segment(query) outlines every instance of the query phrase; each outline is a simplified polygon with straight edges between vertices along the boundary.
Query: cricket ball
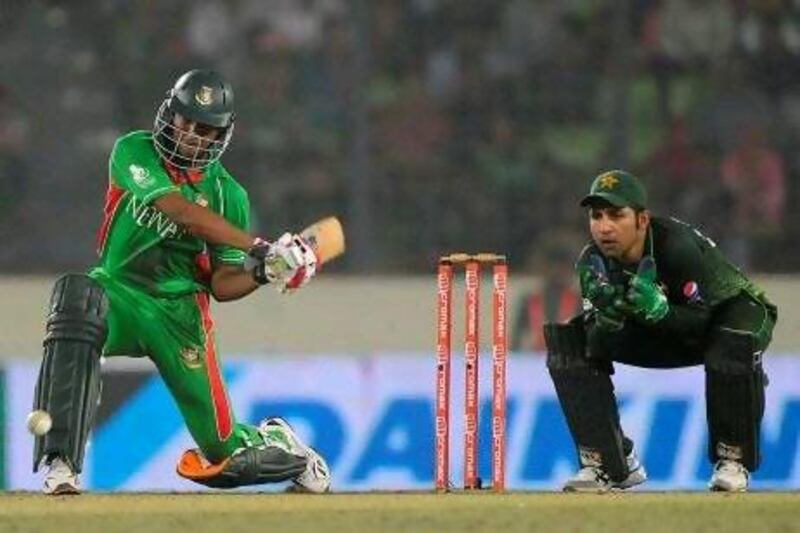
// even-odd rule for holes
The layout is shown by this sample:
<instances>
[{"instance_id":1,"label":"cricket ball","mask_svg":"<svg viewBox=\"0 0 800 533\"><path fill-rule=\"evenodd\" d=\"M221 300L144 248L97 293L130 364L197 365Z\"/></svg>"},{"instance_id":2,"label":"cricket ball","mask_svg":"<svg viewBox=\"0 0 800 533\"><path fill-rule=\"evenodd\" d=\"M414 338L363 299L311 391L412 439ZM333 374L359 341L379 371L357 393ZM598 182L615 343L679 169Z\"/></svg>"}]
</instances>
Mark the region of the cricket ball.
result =
<instances>
[{"instance_id":1,"label":"cricket ball","mask_svg":"<svg viewBox=\"0 0 800 533\"><path fill-rule=\"evenodd\" d=\"M52 420L50 415L46 411L40 410L35 410L28 415L26 424L29 432L34 435L41 436L49 432L52 426Z\"/></svg>"}]
</instances>

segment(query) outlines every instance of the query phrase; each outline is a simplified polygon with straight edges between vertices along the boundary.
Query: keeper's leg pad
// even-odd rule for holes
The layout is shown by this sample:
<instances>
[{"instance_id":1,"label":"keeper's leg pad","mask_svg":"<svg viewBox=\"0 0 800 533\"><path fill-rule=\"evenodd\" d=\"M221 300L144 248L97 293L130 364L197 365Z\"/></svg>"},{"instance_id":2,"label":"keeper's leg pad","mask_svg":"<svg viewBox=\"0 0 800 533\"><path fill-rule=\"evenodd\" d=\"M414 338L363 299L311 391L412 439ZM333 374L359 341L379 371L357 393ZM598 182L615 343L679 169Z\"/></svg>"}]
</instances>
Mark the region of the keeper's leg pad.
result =
<instances>
[{"instance_id":1,"label":"keeper's leg pad","mask_svg":"<svg viewBox=\"0 0 800 533\"><path fill-rule=\"evenodd\" d=\"M622 481L629 475L623 445L623 434L620 426L618 409L609 373L597 367L586 355L585 335L581 323L572 322L568 324L545 324L544 331L548 351L547 363L562 409L578 451L581 465L602 467L613 481Z\"/></svg>"},{"instance_id":2,"label":"keeper's leg pad","mask_svg":"<svg viewBox=\"0 0 800 533\"><path fill-rule=\"evenodd\" d=\"M765 405L765 375L761 364L762 352L757 346L753 333L721 327L714 330L705 360L707 417L709 432L709 458L713 464L722 458L739 461L750 471L756 470L760 462L759 442L760 438L760 427Z\"/></svg>"},{"instance_id":3,"label":"keeper's leg pad","mask_svg":"<svg viewBox=\"0 0 800 533\"><path fill-rule=\"evenodd\" d=\"M224 489L250 485L281 482L292 479L303 473L306 468L307 458L289 453L280 447L260 445L239 449L230 457L218 464L210 464L197 449L191 449L184 452L177 466L177 473L182 477L212 488Z\"/></svg>"},{"instance_id":4,"label":"keeper's leg pad","mask_svg":"<svg viewBox=\"0 0 800 533\"><path fill-rule=\"evenodd\" d=\"M102 286L90 277L82 274L67 274L57 280L52 291L46 327L46 335L43 343L44 353L35 392L34 409L40 409L49 413L53 421L51 431L34 439L33 470L37 470L43 458L56 454L68 463L76 473L81 473L86 442L93 422L100 396L100 358L107 335L108 298Z\"/></svg>"}]
</instances>

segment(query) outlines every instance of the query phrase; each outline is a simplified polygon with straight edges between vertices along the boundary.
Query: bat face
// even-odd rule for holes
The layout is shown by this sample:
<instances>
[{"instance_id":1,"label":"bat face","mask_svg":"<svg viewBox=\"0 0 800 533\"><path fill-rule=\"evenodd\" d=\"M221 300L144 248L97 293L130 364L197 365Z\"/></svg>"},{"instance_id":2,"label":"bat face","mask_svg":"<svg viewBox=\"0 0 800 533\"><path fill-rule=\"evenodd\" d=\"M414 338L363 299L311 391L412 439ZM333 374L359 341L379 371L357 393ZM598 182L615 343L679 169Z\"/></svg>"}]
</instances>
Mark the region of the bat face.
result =
<instances>
[{"instance_id":1,"label":"bat face","mask_svg":"<svg viewBox=\"0 0 800 533\"><path fill-rule=\"evenodd\" d=\"M314 250L319 260L320 264L324 264L333 259L341 255L345 252L345 238L342 226L337 217L328 217L319 221L304 229L300 234L309 244Z\"/></svg>"}]
</instances>

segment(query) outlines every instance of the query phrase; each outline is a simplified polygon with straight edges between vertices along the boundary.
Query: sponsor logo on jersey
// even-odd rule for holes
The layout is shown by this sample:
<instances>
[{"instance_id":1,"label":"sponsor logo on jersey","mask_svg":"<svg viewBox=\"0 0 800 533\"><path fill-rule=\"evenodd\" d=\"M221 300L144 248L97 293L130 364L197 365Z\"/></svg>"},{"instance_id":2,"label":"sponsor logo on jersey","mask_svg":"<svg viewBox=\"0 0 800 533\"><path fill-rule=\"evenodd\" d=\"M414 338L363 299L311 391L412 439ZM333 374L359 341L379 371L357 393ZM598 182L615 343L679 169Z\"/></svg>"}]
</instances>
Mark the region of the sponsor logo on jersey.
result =
<instances>
[{"instance_id":1,"label":"sponsor logo on jersey","mask_svg":"<svg viewBox=\"0 0 800 533\"><path fill-rule=\"evenodd\" d=\"M203 367L203 361L200 354L200 350L195 347L185 347L181 349L180 354L181 359L186 366L190 369L197 369Z\"/></svg>"},{"instance_id":2,"label":"sponsor logo on jersey","mask_svg":"<svg viewBox=\"0 0 800 533\"><path fill-rule=\"evenodd\" d=\"M138 199L134 195L127 207L136 224L141 227L154 229L161 238L181 238L186 232L185 228L179 225L170 219L163 213L152 205L148 205Z\"/></svg>"},{"instance_id":3,"label":"sponsor logo on jersey","mask_svg":"<svg viewBox=\"0 0 800 533\"><path fill-rule=\"evenodd\" d=\"M703 299L700 293L699 286L695 281L687 281L684 285L682 291L684 296L689 303L697 304L702 303Z\"/></svg>"},{"instance_id":4,"label":"sponsor logo on jersey","mask_svg":"<svg viewBox=\"0 0 800 533\"><path fill-rule=\"evenodd\" d=\"M198 193L195 198L195 202L196 204L201 206L202 207L207 207L209 204L208 200L202 195L203 194Z\"/></svg>"},{"instance_id":5,"label":"sponsor logo on jersey","mask_svg":"<svg viewBox=\"0 0 800 533\"><path fill-rule=\"evenodd\" d=\"M203 106L209 106L213 101L213 88L206 86L202 86L195 94L195 99L197 103Z\"/></svg>"},{"instance_id":6,"label":"sponsor logo on jersey","mask_svg":"<svg viewBox=\"0 0 800 533\"><path fill-rule=\"evenodd\" d=\"M154 182L154 180L150 173L148 169L141 166L134 164L130 164L129 168L133 181L140 187L145 188L152 185Z\"/></svg>"}]
</instances>

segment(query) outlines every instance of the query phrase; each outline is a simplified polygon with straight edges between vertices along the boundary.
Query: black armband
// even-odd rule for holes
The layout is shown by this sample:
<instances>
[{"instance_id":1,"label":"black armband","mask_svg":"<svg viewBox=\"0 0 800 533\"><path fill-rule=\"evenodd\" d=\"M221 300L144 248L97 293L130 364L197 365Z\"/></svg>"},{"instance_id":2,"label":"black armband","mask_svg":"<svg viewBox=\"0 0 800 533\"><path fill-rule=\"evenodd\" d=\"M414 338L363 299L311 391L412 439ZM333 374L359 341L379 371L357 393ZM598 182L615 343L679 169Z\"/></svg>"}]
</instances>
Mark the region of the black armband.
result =
<instances>
[{"instance_id":1,"label":"black armband","mask_svg":"<svg viewBox=\"0 0 800 533\"><path fill-rule=\"evenodd\" d=\"M265 259L268 254L271 247L270 243L265 240L260 238L256 238L247 253L249 258L250 258L254 261L254 265L250 271L254 281L260 285L264 285L269 283L269 280L266 274Z\"/></svg>"}]
</instances>

